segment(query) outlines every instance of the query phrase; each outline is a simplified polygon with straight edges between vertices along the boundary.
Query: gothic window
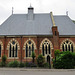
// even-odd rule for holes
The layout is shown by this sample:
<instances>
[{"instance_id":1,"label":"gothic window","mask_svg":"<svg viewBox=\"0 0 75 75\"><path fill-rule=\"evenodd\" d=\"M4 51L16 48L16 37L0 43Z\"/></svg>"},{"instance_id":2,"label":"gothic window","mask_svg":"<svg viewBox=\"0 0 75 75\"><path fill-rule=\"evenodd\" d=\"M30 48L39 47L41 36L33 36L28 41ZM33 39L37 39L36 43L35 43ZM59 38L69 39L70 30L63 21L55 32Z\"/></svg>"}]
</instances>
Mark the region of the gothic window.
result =
<instances>
[{"instance_id":1,"label":"gothic window","mask_svg":"<svg viewBox=\"0 0 75 75\"><path fill-rule=\"evenodd\" d=\"M65 41L62 45L62 50L65 51L69 51L73 52L73 44L69 41Z\"/></svg>"},{"instance_id":2,"label":"gothic window","mask_svg":"<svg viewBox=\"0 0 75 75\"><path fill-rule=\"evenodd\" d=\"M9 57L17 57L17 47L18 47L15 41L13 41L10 43L9 52Z\"/></svg>"},{"instance_id":3,"label":"gothic window","mask_svg":"<svg viewBox=\"0 0 75 75\"><path fill-rule=\"evenodd\" d=\"M42 45L42 55L45 56L45 54L50 54L50 43L46 40L45 40Z\"/></svg>"},{"instance_id":4,"label":"gothic window","mask_svg":"<svg viewBox=\"0 0 75 75\"><path fill-rule=\"evenodd\" d=\"M0 46L0 58L1 56L1 44Z\"/></svg>"},{"instance_id":5,"label":"gothic window","mask_svg":"<svg viewBox=\"0 0 75 75\"><path fill-rule=\"evenodd\" d=\"M26 57L31 57L32 53L33 51L34 53L34 45L31 41L30 39L26 44Z\"/></svg>"}]
</instances>

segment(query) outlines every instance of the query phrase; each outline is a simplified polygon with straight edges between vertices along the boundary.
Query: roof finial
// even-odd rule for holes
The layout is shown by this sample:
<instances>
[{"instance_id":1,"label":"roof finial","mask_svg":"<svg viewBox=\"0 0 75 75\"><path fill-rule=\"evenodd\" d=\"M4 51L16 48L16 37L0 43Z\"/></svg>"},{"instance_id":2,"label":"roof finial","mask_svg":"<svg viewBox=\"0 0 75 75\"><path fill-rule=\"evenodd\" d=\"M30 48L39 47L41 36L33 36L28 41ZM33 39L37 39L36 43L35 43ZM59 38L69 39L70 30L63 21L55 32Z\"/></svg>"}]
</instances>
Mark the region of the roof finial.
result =
<instances>
[{"instance_id":1,"label":"roof finial","mask_svg":"<svg viewBox=\"0 0 75 75\"><path fill-rule=\"evenodd\" d=\"M14 8L12 6L12 13L13 15L13 10Z\"/></svg>"},{"instance_id":2,"label":"roof finial","mask_svg":"<svg viewBox=\"0 0 75 75\"><path fill-rule=\"evenodd\" d=\"M30 6L31 8L31 4L30 2Z\"/></svg>"},{"instance_id":3,"label":"roof finial","mask_svg":"<svg viewBox=\"0 0 75 75\"><path fill-rule=\"evenodd\" d=\"M66 15L68 16L68 11L66 11Z\"/></svg>"},{"instance_id":4,"label":"roof finial","mask_svg":"<svg viewBox=\"0 0 75 75\"><path fill-rule=\"evenodd\" d=\"M32 7L30 2L30 9Z\"/></svg>"}]
</instances>

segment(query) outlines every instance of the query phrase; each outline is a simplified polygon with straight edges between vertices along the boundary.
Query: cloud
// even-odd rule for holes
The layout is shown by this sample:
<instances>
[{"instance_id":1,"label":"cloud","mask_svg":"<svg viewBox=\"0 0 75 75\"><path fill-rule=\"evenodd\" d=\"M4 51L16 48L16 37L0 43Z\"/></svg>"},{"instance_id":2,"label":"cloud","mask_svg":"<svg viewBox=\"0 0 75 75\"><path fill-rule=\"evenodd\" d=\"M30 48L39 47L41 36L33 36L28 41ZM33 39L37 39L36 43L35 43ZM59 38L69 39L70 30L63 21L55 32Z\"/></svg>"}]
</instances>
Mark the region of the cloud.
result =
<instances>
[{"instance_id":1,"label":"cloud","mask_svg":"<svg viewBox=\"0 0 75 75\"><path fill-rule=\"evenodd\" d=\"M14 13L27 13L27 9L30 5L31 2L31 4L34 8L34 12L37 13L50 13L50 11L53 11L53 14L56 15L65 15L66 14L66 10L70 11L69 12L69 17L70 15L71 19L75 19L75 7L74 9L75 5L75 0L0 0L0 20L1 22L2 18L6 18L7 17L11 14L11 9L13 5L14 9Z\"/></svg>"}]
</instances>

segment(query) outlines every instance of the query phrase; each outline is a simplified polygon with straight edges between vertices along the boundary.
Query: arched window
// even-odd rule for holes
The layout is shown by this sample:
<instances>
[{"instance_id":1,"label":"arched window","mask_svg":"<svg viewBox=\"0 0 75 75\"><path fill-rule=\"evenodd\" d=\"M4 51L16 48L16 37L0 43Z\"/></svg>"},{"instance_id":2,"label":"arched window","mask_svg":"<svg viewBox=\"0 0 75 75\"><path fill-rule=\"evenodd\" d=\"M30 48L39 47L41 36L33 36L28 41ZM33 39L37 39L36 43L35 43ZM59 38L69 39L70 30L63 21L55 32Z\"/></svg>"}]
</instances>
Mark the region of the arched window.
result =
<instances>
[{"instance_id":1,"label":"arched window","mask_svg":"<svg viewBox=\"0 0 75 75\"><path fill-rule=\"evenodd\" d=\"M50 45L50 43L46 40L45 40L42 45L42 55L45 56L45 54L50 54L50 48L51 50Z\"/></svg>"},{"instance_id":2,"label":"arched window","mask_svg":"<svg viewBox=\"0 0 75 75\"><path fill-rule=\"evenodd\" d=\"M63 42L62 46L62 50L65 51L69 51L73 52L73 43L67 40L68 41Z\"/></svg>"},{"instance_id":3,"label":"arched window","mask_svg":"<svg viewBox=\"0 0 75 75\"><path fill-rule=\"evenodd\" d=\"M17 57L17 48L18 50L17 46L18 47L16 42L14 41L13 40L10 44L9 51L9 57Z\"/></svg>"},{"instance_id":4,"label":"arched window","mask_svg":"<svg viewBox=\"0 0 75 75\"><path fill-rule=\"evenodd\" d=\"M32 53L33 51L34 53L34 45L31 41L30 39L26 44L26 50L25 54L26 52L26 57L31 57Z\"/></svg>"}]
</instances>

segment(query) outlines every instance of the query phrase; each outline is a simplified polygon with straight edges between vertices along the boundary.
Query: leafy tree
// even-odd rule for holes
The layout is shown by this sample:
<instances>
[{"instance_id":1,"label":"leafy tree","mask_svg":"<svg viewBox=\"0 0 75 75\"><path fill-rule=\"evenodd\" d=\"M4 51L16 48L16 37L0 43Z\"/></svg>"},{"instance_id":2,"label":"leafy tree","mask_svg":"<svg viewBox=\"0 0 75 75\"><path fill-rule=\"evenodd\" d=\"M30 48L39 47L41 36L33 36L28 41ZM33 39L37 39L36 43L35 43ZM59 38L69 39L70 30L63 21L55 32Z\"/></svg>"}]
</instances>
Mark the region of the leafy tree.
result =
<instances>
[{"instance_id":1,"label":"leafy tree","mask_svg":"<svg viewBox=\"0 0 75 75\"><path fill-rule=\"evenodd\" d=\"M75 58L74 60L75 54L71 53L73 52L65 51L67 52L62 52L58 58L55 60L57 61L53 60L53 64L54 68L60 69L64 68L62 69L70 69L74 68L74 66Z\"/></svg>"},{"instance_id":2,"label":"leafy tree","mask_svg":"<svg viewBox=\"0 0 75 75\"><path fill-rule=\"evenodd\" d=\"M57 58L60 54L60 50L56 50L54 51L55 59L55 63L56 61L56 56Z\"/></svg>"}]
</instances>

